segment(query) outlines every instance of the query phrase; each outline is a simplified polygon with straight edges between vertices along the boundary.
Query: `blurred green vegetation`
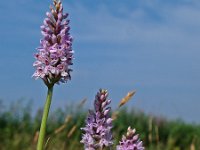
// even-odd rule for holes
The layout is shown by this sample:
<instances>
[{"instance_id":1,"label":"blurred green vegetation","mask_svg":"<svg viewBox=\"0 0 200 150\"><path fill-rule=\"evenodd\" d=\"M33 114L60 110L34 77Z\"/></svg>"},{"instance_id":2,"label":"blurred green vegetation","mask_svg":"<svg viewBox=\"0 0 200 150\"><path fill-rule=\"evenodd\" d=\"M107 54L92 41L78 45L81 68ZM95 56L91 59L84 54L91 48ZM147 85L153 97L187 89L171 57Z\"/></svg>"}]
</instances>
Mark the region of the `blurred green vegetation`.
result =
<instances>
[{"instance_id":1,"label":"blurred green vegetation","mask_svg":"<svg viewBox=\"0 0 200 150\"><path fill-rule=\"evenodd\" d=\"M130 126L136 129L147 150L200 150L200 125L187 124L182 121L178 120L174 121L170 121L160 117L150 116L147 115L142 112L135 111L134 109L128 109L124 108L116 112L116 111L112 113L114 120L113 127L113 133L115 140L115 146L122 135L126 133L127 127ZM16 103L12 104L7 108L0 102L0 150L32 150L36 149L38 131L42 114L42 110L38 110L34 116L31 110L32 103L25 104L21 101L17 101ZM46 141L46 146L45 146L47 150L79 150L83 149L83 145L78 141L80 141L82 132L81 132L80 128L84 126L87 112L81 105L71 105L64 108L60 108L51 112L48 120Z\"/></svg>"}]
</instances>

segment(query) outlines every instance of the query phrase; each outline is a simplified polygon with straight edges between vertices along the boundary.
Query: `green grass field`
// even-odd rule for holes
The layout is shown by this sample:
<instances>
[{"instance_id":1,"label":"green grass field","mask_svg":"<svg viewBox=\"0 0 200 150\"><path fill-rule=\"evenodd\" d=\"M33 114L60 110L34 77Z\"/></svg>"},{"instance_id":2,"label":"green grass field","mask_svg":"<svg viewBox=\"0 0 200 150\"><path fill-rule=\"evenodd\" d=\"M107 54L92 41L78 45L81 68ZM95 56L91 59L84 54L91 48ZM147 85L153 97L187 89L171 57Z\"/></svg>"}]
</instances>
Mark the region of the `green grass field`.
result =
<instances>
[{"instance_id":1,"label":"green grass field","mask_svg":"<svg viewBox=\"0 0 200 150\"><path fill-rule=\"evenodd\" d=\"M113 112L113 118L115 119L113 125L113 133L115 140L115 145L120 140L123 133L124 135L128 126L134 127L140 135L141 140L143 141L146 148L146 150L200 150L200 126L198 125L187 124L181 121L171 121L161 118L149 116L141 112L137 112L133 109L128 111L127 109L123 108L118 112ZM38 131L39 129L41 117L41 110L37 111L36 115L32 116L30 105L26 106L19 104L16 101L16 104L12 104L9 109L0 108L0 150L35 150L36 148ZM80 128L84 126L84 121L88 111L84 109L80 106L73 105L75 106L69 106L64 109L58 109L52 112L49 117L47 128L46 149L49 150L79 150L83 149L83 145L79 142L81 138L81 132Z\"/></svg>"}]
</instances>

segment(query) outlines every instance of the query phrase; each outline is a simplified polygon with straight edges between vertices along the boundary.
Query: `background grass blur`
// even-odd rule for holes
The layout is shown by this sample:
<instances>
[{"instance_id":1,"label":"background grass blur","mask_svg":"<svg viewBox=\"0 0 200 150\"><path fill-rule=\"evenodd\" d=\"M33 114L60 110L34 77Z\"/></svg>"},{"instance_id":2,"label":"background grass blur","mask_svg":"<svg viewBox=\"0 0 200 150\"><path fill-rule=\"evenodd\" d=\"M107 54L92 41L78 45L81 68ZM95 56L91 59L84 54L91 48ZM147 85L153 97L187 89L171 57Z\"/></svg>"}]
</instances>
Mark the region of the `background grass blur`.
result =
<instances>
[{"instance_id":1,"label":"background grass blur","mask_svg":"<svg viewBox=\"0 0 200 150\"><path fill-rule=\"evenodd\" d=\"M164 118L152 116L147 115L142 112L135 111L134 109L130 109L122 108L117 112L113 112L111 116L115 119L113 126L113 132L115 139L115 145L121 138L122 134L125 134L128 126L134 127L140 135L141 140L143 141L146 148L146 150L200 150L200 125L187 124L180 120L172 121L167 120ZM0 106L0 150L32 150L36 149L37 140L39 127L42 114L42 110L38 110L34 116L31 110L31 103L25 104L21 101L16 101L16 103L12 103L9 107L6 108L1 101ZM83 145L78 141L80 141L82 132L81 132L80 128L84 126L85 122L84 121L87 114L87 110L83 108L82 104L67 106L64 108L59 108L53 111L50 115L48 121L47 129L46 150L79 150L83 149Z\"/></svg>"}]
</instances>

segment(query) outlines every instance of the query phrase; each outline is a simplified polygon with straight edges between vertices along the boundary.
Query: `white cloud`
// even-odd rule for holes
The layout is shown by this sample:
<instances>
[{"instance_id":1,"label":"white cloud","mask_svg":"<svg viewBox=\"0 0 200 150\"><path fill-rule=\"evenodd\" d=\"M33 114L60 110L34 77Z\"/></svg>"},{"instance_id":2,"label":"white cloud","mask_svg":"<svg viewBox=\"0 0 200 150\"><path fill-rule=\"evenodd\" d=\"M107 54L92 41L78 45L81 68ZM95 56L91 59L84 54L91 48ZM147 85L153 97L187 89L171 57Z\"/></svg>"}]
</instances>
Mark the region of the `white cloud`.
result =
<instances>
[{"instance_id":1,"label":"white cloud","mask_svg":"<svg viewBox=\"0 0 200 150\"><path fill-rule=\"evenodd\" d=\"M78 24L80 26L77 26L79 32L75 32L76 36L79 41L96 42L125 43L123 44L129 43L142 42L148 44L154 43L166 45L171 44L171 45L185 43L183 44L192 43L199 46L198 38L200 37L200 29L199 31L200 21L197 19L200 15L200 10L191 5L187 6L172 7L172 6L160 6L153 5L156 7L151 6L161 19L157 20L148 14L148 12L142 7L126 13L127 17L121 18L113 15L105 6L101 6L96 13L92 13L81 5L77 4L71 10L75 19L74 24ZM127 8L120 8L125 10Z\"/></svg>"}]
</instances>

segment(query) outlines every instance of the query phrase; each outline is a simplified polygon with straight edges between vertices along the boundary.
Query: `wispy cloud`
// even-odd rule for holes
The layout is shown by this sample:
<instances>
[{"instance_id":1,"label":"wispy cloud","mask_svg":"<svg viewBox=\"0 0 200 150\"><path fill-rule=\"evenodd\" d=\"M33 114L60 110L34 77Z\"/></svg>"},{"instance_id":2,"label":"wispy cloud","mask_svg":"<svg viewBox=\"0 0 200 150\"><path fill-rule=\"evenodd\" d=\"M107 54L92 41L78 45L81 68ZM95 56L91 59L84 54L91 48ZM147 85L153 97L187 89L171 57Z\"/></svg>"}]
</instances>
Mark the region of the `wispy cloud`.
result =
<instances>
[{"instance_id":1,"label":"wispy cloud","mask_svg":"<svg viewBox=\"0 0 200 150\"><path fill-rule=\"evenodd\" d=\"M75 23L79 25L76 33L79 40L80 41L96 42L127 43L143 42L144 43L160 43L165 45L168 44L180 44L184 41L188 41L194 43L194 41L199 35L197 31L200 31L199 27L200 23L197 18L200 14L200 9L196 8L192 5L182 5L174 7L171 5L164 6L166 5L145 5L140 7L135 10L129 10L126 14L124 18L117 16L113 15L105 5L101 5L95 13L91 13L88 9L78 3L70 9L71 10L76 21ZM122 10L126 10L126 6L123 8L119 8ZM145 8L148 6L149 9ZM153 15L156 14L156 16Z\"/></svg>"}]
</instances>

